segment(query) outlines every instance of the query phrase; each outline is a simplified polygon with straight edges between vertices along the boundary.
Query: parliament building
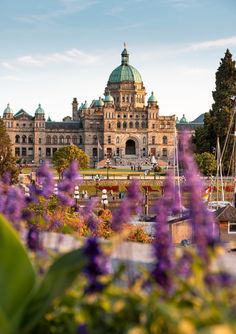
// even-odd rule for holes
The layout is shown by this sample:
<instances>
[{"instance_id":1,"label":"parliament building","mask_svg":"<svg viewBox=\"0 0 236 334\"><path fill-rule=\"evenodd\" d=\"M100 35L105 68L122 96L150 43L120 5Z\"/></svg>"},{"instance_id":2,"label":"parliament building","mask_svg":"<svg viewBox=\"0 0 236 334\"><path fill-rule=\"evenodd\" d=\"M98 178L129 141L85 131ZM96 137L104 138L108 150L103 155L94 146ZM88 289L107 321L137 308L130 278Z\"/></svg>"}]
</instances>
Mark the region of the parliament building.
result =
<instances>
[{"instance_id":1,"label":"parliament building","mask_svg":"<svg viewBox=\"0 0 236 334\"><path fill-rule=\"evenodd\" d=\"M72 116L67 116L60 122L52 121L49 117L46 121L44 109L39 105L33 116L22 109L15 114L8 104L4 111L3 118L5 125L13 146L13 154L22 162L38 164L45 159L51 159L56 151L64 146L72 144L76 145L87 153L90 158L91 166L95 166L100 161L109 158L112 165L139 165L150 164L152 156L168 163L173 163L174 155L176 122L175 115L169 116L161 116L157 99L152 91L146 103L146 90L139 71L129 64L129 56L126 46L121 54L121 64L111 72L104 93L104 98L78 104L77 98L72 99Z\"/></svg>"}]
</instances>

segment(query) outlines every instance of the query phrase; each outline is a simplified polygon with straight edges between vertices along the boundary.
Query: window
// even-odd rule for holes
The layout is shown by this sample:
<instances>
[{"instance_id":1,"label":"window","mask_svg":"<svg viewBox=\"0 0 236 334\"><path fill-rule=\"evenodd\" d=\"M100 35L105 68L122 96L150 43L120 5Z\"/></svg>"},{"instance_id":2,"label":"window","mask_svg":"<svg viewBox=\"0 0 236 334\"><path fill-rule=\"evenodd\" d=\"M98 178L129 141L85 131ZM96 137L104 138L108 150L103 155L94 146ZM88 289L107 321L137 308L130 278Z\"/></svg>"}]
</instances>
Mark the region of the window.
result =
<instances>
[{"instance_id":1,"label":"window","mask_svg":"<svg viewBox=\"0 0 236 334\"><path fill-rule=\"evenodd\" d=\"M20 137L21 136L17 135L15 137L15 143L20 143Z\"/></svg>"},{"instance_id":2,"label":"window","mask_svg":"<svg viewBox=\"0 0 236 334\"><path fill-rule=\"evenodd\" d=\"M82 145L83 143L83 139L81 135L79 137L79 145Z\"/></svg>"},{"instance_id":3,"label":"window","mask_svg":"<svg viewBox=\"0 0 236 334\"><path fill-rule=\"evenodd\" d=\"M46 139L46 144L51 144L51 136L47 136Z\"/></svg>"},{"instance_id":4,"label":"window","mask_svg":"<svg viewBox=\"0 0 236 334\"><path fill-rule=\"evenodd\" d=\"M133 122L130 122L129 125L130 128L133 128Z\"/></svg>"},{"instance_id":5,"label":"window","mask_svg":"<svg viewBox=\"0 0 236 334\"><path fill-rule=\"evenodd\" d=\"M73 144L77 144L77 137L75 136L72 137L72 142Z\"/></svg>"},{"instance_id":6,"label":"window","mask_svg":"<svg viewBox=\"0 0 236 334\"><path fill-rule=\"evenodd\" d=\"M97 157L98 153L97 155L97 148L93 148L93 149L92 153L93 157Z\"/></svg>"},{"instance_id":7,"label":"window","mask_svg":"<svg viewBox=\"0 0 236 334\"><path fill-rule=\"evenodd\" d=\"M228 234L231 234L236 233L236 223L234 223L228 222Z\"/></svg>"},{"instance_id":8,"label":"window","mask_svg":"<svg viewBox=\"0 0 236 334\"><path fill-rule=\"evenodd\" d=\"M153 122L152 126L153 130L155 128L155 124Z\"/></svg>"},{"instance_id":9,"label":"window","mask_svg":"<svg viewBox=\"0 0 236 334\"><path fill-rule=\"evenodd\" d=\"M117 124L117 128L121 128L121 124L118 120Z\"/></svg>"},{"instance_id":10,"label":"window","mask_svg":"<svg viewBox=\"0 0 236 334\"><path fill-rule=\"evenodd\" d=\"M27 155L26 151L26 147L22 147L22 156L26 156Z\"/></svg>"},{"instance_id":11,"label":"window","mask_svg":"<svg viewBox=\"0 0 236 334\"><path fill-rule=\"evenodd\" d=\"M155 136L152 136L152 144L155 144Z\"/></svg>"},{"instance_id":12,"label":"window","mask_svg":"<svg viewBox=\"0 0 236 334\"><path fill-rule=\"evenodd\" d=\"M163 144L168 144L168 141L167 136L163 136L162 141Z\"/></svg>"},{"instance_id":13,"label":"window","mask_svg":"<svg viewBox=\"0 0 236 334\"><path fill-rule=\"evenodd\" d=\"M139 128L139 122L137 120L135 123L135 128Z\"/></svg>"},{"instance_id":14,"label":"window","mask_svg":"<svg viewBox=\"0 0 236 334\"><path fill-rule=\"evenodd\" d=\"M160 127L161 129L165 128L165 123L163 122L161 122Z\"/></svg>"},{"instance_id":15,"label":"window","mask_svg":"<svg viewBox=\"0 0 236 334\"><path fill-rule=\"evenodd\" d=\"M143 137L143 145L146 145L146 137Z\"/></svg>"},{"instance_id":16,"label":"window","mask_svg":"<svg viewBox=\"0 0 236 334\"><path fill-rule=\"evenodd\" d=\"M15 155L16 157L20 156L20 149L21 148L17 147L15 149Z\"/></svg>"},{"instance_id":17,"label":"window","mask_svg":"<svg viewBox=\"0 0 236 334\"><path fill-rule=\"evenodd\" d=\"M127 115L125 114L124 113L123 118L127 118Z\"/></svg>"},{"instance_id":18,"label":"window","mask_svg":"<svg viewBox=\"0 0 236 334\"><path fill-rule=\"evenodd\" d=\"M111 124L109 122L108 127L110 130L111 128Z\"/></svg>"},{"instance_id":19,"label":"window","mask_svg":"<svg viewBox=\"0 0 236 334\"><path fill-rule=\"evenodd\" d=\"M144 120L141 124L141 127L144 128L145 128L145 124Z\"/></svg>"},{"instance_id":20,"label":"window","mask_svg":"<svg viewBox=\"0 0 236 334\"><path fill-rule=\"evenodd\" d=\"M54 154L57 150L57 148L53 148L53 156Z\"/></svg>"},{"instance_id":21,"label":"window","mask_svg":"<svg viewBox=\"0 0 236 334\"><path fill-rule=\"evenodd\" d=\"M111 144L111 136L108 136L108 144Z\"/></svg>"},{"instance_id":22,"label":"window","mask_svg":"<svg viewBox=\"0 0 236 334\"><path fill-rule=\"evenodd\" d=\"M59 144L64 144L64 138L65 137L61 136L59 138Z\"/></svg>"},{"instance_id":23,"label":"window","mask_svg":"<svg viewBox=\"0 0 236 334\"><path fill-rule=\"evenodd\" d=\"M39 144L43 143L42 142L42 139L40 137L39 139Z\"/></svg>"},{"instance_id":24,"label":"window","mask_svg":"<svg viewBox=\"0 0 236 334\"><path fill-rule=\"evenodd\" d=\"M127 123L125 121L123 124L123 128L126 129L127 127Z\"/></svg>"},{"instance_id":25,"label":"window","mask_svg":"<svg viewBox=\"0 0 236 334\"><path fill-rule=\"evenodd\" d=\"M66 136L66 144L68 144L69 145L71 141L71 140L70 136Z\"/></svg>"},{"instance_id":26,"label":"window","mask_svg":"<svg viewBox=\"0 0 236 334\"><path fill-rule=\"evenodd\" d=\"M125 97L123 95L122 100L124 103L125 101Z\"/></svg>"},{"instance_id":27,"label":"window","mask_svg":"<svg viewBox=\"0 0 236 334\"><path fill-rule=\"evenodd\" d=\"M22 137L22 143L26 143L27 139L27 138L24 134ZM23 155L23 154L22 153L22 155Z\"/></svg>"},{"instance_id":28,"label":"window","mask_svg":"<svg viewBox=\"0 0 236 334\"><path fill-rule=\"evenodd\" d=\"M167 157L167 149L165 148L163 148L162 152L162 156L165 157Z\"/></svg>"},{"instance_id":29,"label":"window","mask_svg":"<svg viewBox=\"0 0 236 334\"><path fill-rule=\"evenodd\" d=\"M93 144L97 144L97 136L95 134L93 137Z\"/></svg>"},{"instance_id":30,"label":"window","mask_svg":"<svg viewBox=\"0 0 236 334\"><path fill-rule=\"evenodd\" d=\"M29 144L33 144L33 137L31 136L28 137L28 142Z\"/></svg>"},{"instance_id":31,"label":"window","mask_svg":"<svg viewBox=\"0 0 236 334\"><path fill-rule=\"evenodd\" d=\"M57 136L53 136L53 144L57 144L58 143L58 139Z\"/></svg>"},{"instance_id":32,"label":"window","mask_svg":"<svg viewBox=\"0 0 236 334\"><path fill-rule=\"evenodd\" d=\"M46 156L49 157L51 156L51 148L47 147L46 148Z\"/></svg>"},{"instance_id":33,"label":"window","mask_svg":"<svg viewBox=\"0 0 236 334\"><path fill-rule=\"evenodd\" d=\"M120 138L118 137L116 137L116 144L119 144L120 140Z\"/></svg>"},{"instance_id":34,"label":"window","mask_svg":"<svg viewBox=\"0 0 236 334\"><path fill-rule=\"evenodd\" d=\"M171 128L171 126L170 122L167 122L167 128Z\"/></svg>"}]
</instances>

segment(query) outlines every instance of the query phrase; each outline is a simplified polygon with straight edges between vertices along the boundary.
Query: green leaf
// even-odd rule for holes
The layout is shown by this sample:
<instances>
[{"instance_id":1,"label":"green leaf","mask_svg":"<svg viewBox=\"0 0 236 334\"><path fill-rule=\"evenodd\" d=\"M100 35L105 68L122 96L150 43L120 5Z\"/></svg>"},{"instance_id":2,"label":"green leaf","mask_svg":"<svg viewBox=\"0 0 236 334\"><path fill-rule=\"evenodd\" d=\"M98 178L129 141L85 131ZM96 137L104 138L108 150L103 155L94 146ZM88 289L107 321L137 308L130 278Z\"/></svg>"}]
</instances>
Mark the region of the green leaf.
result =
<instances>
[{"instance_id":1,"label":"green leaf","mask_svg":"<svg viewBox=\"0 0 236 334\"><path fill-rule=\"evenodd\" d=\"M26 312L21 326L22 330L21 333L28 333L37 323L42 317L48 309L51 304L55 298L60 296L69 288L83 268L85 261L81 248L77 250L74 250L62 256L57 260L54 263L49 269L38 288L34 296L27 307L27 311Z\"/></svg>"},{"instance_id":2,"label":"green leaf","mask_svg":"<svg viewBox=\"0 0 236 334\"><path fill-rule=\"evenodd\" d=\"M35 284L35 273L25 248L20 241L15 230L11 226L1 215L0 217L0 287L1 291L0 306L1 313L0 316L1 320L3 315L11 322L12 327L16 327L25 305L30 295ZM5 333L4 331L0 331L1 333Z\"/></svg>"}]
</instances>

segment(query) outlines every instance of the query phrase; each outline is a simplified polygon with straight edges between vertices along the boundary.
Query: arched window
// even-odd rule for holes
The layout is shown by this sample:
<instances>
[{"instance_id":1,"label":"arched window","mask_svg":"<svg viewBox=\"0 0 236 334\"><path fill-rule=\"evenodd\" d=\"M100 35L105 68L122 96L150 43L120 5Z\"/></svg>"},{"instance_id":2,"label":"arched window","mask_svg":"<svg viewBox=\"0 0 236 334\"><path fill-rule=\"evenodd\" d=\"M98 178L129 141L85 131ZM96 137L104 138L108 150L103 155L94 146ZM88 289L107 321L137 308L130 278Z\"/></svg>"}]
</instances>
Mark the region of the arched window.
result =
<instances>
[{"instance_id":1,"label":"arched window","mask_svg":"<svg viewBox=\"0 0 236 334\"><path fill-rule=\"evenodd\" d=\"M57 144L58 143L58 139L57 136L54 135L53 138L53 144Z\"/></svg>"},{"instance_id":2,"label":"arched window","mask_svg":"<svg viewBox=\"0 0 236 334\"><path fill-rule=\"evenodd\" d=\"M144 120L141 124L141 127L144 128L145 128L145 124Z\"/></svg>"},{"instance_id":3,"label":"arched window","mask_svg":"<svg viewBox=\"0 0 236 334\"><path fill-rule=\"evenodd\" d=\"M51 136L47 136L46 139L46 144L51 144Z\"/></svg>"},{"instance_id":4,"label":"arched window","mask_svg":"<svg viewBox=\"0 0 236 334\"><path fill-rule=\"evenodd\" d=\"M167 150L168 149L164 148L162 150L162 155L163 157L167 157Z\"/></svg>"},{"instance_id":5,"label":"arched window","mask_svg":"<svg viewBox=\"0 0 236 334\"><path fill-rule=\"evenodd\" d=\"M79 145L82 145L83 143L83 139L81 135L79 137Z\"/></svg>"},{"instance_id":6,"label":"arched window","mask_svg":"<svg viewBox=\"0 0 236 334\"><path fill-rule=\"evenodd\" d=\"M20 137L21 136L17 135L15 137L15 143L20 143Z\"/></svg>"},{"instance_id":7,"label":"arched window","mask_svg":"<svg viewBox=\"0 0 236 334\"><path fill-rule=\"evenodd\" d=\"M71 137L70 136L66 136L66 144L68 144L68 146L71 142Z\"/></svg>"},{"instance_id":8,"label":"arched window","mask_svg":"<svg viewBox=\"0 0 236 334\"><path fill-rule=\"evenodd\" d=\"M64 136L60 136L59 139L59 144L64 144Z\"/></svg>"},{"instance_id":9,"label":"arched window","mask_svg":"<svg viewBox=\"0 0 236 334\"><path fill-rule=\"evenodd\" d=\"M77 136L72 136L72 142L73 144L77 144Z\"/></svg>"},{"instance_id":10,"label":"arched window","mask_svg":"<svg viewBox=\"0 0 236 334\"><path fill-rule=\"evenodd\" d=\"M130 122L129 125L130 128L133 128L133 122Z\"/></svg>"},{"instance_id":11,"label":"arched window","mask_svg":"<svg viewBox=\"0 0 236 334\"><path fill-rule=\"evenodd\" d=\"M24 134L22 137L22 143L26 143L27 142L27 138Z\"/></svg>"},{"instance_id":12,"label":"arched window","mask_svg":"<svg viewBox=\"0 0 236 334\"><path fill-rule=\"evenodd\" d=\"M109 122L108 127L110 130L111 128L111 124Z\"/></svg>"},{"instance_id":13,"label":"arched window","mask_svg":"<svg viewBox=\"0 0 236 334\"><path fill-rule=\"evenodd\" d=\"M161 122L160 127L161 129L165 128L165 123L163 122Z\"/></svg>"},{"instance_id":14,"label":"arched window","mask_svg":"<svg viewBox=\"0 0 236 334\"><path fill-rule=\"evenodd\" d=\"M39 144L42 144L42 140L43 139L39 138Z\"/></svg>"},{"instance_id":15,"label":"arched window","mask_svg":"<svg viewBox=\"0 0 236 334\"><path fill-rule=\"evenodd\" d=\"M155 142L155 136L152 136L152 143L154 146Z\"/></svg>"},{"instance_id":16,"label":"arched window","mask_svg":"<svg viewBox=\"0 0 236 334\"><path fill-rule=\"evenodd\" d=\"M167 136L163 136L162 140L162 144L168 144L168 140Z\"/></svg>"},{"instance_id":17,"label":"arched window","mask_svg":"<svg viewBox=\"0 0 236 334\"><path fill-rule=\"evenodd\" d=\"M125 121L123 124L123 128L127 128L127 123Z\"/></svg>"},{"instance_id":18,"label":"arched window","mask_svg":"<svg viewBox=\"0 0 236 334\"><path fill-rule=\"evenodd\" d=\"M121 128L121 122L118 121L117 124L117 128Z\"/></svg>"},{"instance_id":19,"label":"arched window","mask_svg":"<svg viewBox=\"0 0 236 334\"><path fill-rule=\"evenodd\" d=\"M169 122L167 122L167 128L171 128L171 123Z\"/></svg>"},{"instance_id":20,"label":"arched window","mask_svg":"<svg viewBox=\"0 0 236 334\"><path fill-rule=\"evenodd\" d=\"M143 137L143 145L146 145L146 137Z\"/></svg>"},{"instance_id":21,"label":"arched window","mask_svg":"<svg viewBox=\"0 0 236 334\"><path fill-rule=\"evenodd\" d=\"M118 137L116 137L116 144L119 144L120 140L120 138Z\"/></svg>"},{"instance_id":22,"label":"arched window","mask_svg":"<svg viewBox=\"0 0 236 334\"><path fill-rule=\"evenodd\" d=\"M135 123L135 128L139 128L139 122L137 120Z\"/></svg>"}]
</instances>

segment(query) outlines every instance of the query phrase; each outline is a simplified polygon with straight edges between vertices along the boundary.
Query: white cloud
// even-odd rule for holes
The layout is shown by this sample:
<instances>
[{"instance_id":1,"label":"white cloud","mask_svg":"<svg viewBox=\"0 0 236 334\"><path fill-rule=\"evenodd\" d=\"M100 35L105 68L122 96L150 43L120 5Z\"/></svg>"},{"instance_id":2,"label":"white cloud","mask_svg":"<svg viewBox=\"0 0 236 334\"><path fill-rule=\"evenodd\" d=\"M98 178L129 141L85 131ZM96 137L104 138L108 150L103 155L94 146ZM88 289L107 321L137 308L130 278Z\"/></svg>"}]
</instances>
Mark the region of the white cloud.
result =
<instances>
[{"instance_id":1,"label":"white cloud","mask_svg":"<svg viewBox=\"0 0 236 334\"><path fill-rule=\"evenodd\" d=\"M236 36L234 36L227 38L223 39L211 40L198 43L194 43L184 50L186 51L196 51L206 49L221 47L225 47L236 46Z\"/></svg>"},{"instance_id":2,"label":"white cloud","mask_svg":"<svg viewBox=\"0 0 236 334\"><path fill-rule=\"evenodd\" d=\"M74 48L61 53L55 53L43 55L26 55L19 57L14 60L6 62L2 62L2 66L6 68L6 69L10 69L28 66L33 67L44 67L50 64L59 64L63 63L72 64L76 64L87 65L96 63L100 60L98 56L92 55L85 53L78 49Z\"/></svg>"},{"instance_id":3,"label":"white cloud","mask_svg":"<svg viewBox=\"0 0 236 334\"><path fill-rule=\"evenodd\" d=\"M70 15L81 11L85 10L93 5L94 5L98 2L95 0L60 0L61 5L62 4L61 8L55 10L44 14L37 14L26 16L17 17L17 20L28 23L37 23L40 21L46 21L58 18L62 16Z\"/></svg>"}]
</instances>

